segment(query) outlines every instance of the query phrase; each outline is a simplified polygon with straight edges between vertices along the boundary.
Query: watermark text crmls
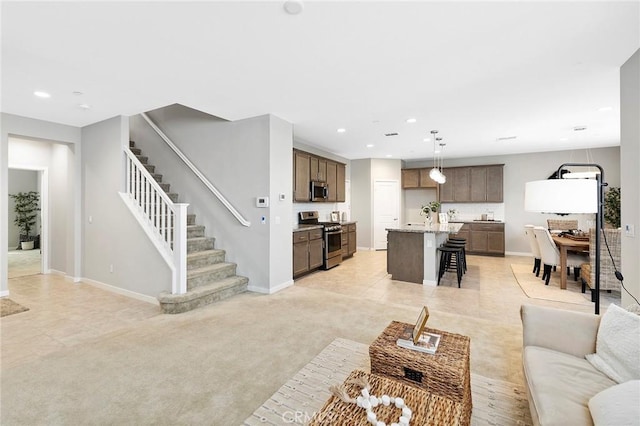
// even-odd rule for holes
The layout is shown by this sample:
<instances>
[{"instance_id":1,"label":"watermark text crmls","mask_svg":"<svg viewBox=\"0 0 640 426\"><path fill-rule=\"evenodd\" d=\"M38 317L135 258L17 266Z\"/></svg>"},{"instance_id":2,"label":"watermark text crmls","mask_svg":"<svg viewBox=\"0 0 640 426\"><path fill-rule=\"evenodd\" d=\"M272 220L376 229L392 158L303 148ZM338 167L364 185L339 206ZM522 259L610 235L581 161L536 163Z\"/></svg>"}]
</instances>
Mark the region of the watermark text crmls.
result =
<instances>
[{"instance_id":1,"label":"watermark text crmls","mask_svg":"<svg viewBox=\"0 0 640 426\"><path fill-rule=\"evenodd\" d=\"M304 424L311 420L314 414L315 413L310 413L306 411L287 411L282 414L282 419L284 423L289 424Z\"/></svg>"}]
</instances>

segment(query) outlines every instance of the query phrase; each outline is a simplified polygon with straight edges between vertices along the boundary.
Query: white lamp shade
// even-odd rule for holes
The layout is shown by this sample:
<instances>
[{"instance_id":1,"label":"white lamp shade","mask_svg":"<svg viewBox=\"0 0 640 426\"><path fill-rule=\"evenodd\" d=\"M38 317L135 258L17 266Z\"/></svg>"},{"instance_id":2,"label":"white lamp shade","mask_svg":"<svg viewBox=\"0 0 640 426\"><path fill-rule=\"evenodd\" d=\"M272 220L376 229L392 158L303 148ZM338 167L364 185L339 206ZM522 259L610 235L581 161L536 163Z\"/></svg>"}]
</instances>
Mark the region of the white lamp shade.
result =
<instances>
[{"instance_id":1,"label":"white lamp shade","mask_svg":"<svg viewBox=\"0 0 640 426\"><path fill-rule=\"evenodd\" d=\"M550 179L538 181L527 182L525 186L525 211L547 213L565 213L569 214L582 213L598 213L598 206L597 181L590 179Z\"/></svg>"}]
</instances>

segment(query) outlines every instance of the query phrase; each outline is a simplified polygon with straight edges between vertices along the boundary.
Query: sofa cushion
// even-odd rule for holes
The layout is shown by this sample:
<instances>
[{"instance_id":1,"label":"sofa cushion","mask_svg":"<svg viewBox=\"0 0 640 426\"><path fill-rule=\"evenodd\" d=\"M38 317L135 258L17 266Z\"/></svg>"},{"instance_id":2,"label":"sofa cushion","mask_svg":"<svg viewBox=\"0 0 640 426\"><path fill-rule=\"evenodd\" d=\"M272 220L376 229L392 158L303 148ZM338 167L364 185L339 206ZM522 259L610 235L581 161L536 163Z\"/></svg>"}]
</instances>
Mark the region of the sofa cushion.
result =
<instances>
[{"instance_id":1,"label":"sofa cushion","mask_svg":"<svg viewBox=\"0 0 640 426\"><path fill-rule=\"evenodd\" d=\"M537 417L541 425L567 425L567 419L571 419L571 424L590 425L592 421L588 406L589 399L600 392L617 384L595 368L585 359L549 349L535 346L524 347L523 360L525 377Z\"/></svg>"},{"instance_id":2,"label":"sofa cushion","mask_svg":"<svg viewBox=\"0 0 640 426\"><path fill-rule=\"evenodd\" d=\"M590 399L588 405L595 425L640 425L640 380L632 380L612 387L602 391Z\"/></svg>"},{"instance_id":3,"label":"sofa cushion","mask_svg":"<svg viewBox=\"0 0 640 426\"><path fill-rule=\"evenodd\" d=\"M601 320L596 339L596 353L586 355L586 359L596 368L618 383L622 383L631 380L640 379L640 338L640 316L630 312L612 303L607 309Z\"/></svg>"}]
</instances>

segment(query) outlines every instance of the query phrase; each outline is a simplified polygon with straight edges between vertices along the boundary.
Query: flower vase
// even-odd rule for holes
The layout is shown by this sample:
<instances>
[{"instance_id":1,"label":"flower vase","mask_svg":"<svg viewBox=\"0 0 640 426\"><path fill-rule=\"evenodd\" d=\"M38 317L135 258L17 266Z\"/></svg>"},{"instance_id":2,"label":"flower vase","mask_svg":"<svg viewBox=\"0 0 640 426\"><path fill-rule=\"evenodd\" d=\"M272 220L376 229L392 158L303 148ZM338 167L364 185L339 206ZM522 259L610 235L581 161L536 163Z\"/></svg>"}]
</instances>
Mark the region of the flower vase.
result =
<instances>
[{"instance_id":1,"label":"flower vase","mask_svg":"<svg viewBox=\"0 0 640 426\"><path fill-rule=\"evenodd\" d=\"M431 215L427 215L425 219L425 226L431 226L433 222L432 216Z\"/></svg>"}]
</instances>

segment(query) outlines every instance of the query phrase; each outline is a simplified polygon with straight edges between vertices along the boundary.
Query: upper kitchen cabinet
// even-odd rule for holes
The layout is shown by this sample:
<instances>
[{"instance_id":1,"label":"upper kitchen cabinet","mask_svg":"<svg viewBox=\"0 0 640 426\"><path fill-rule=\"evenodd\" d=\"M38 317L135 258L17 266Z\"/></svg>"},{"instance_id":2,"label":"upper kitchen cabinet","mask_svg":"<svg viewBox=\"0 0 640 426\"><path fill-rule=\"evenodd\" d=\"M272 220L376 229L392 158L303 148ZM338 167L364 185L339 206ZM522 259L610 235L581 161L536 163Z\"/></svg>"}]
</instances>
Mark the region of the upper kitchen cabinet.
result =
<instances>
[{"instance_id":1,"label":"upper kitchen cabinet","mask_svg":"<svg viewBox=\"0 0 640 426\"><path fill-rule=\"evenodd\" d=\"M294 188L293 202L307 202L311 201L310 191L311 181L318 181L325 182L327 186L327 197L326 202L346 202L346 166L345 164L334 161L312 154L294 149L293 151L294 165L294 174L293 178Z\"/></svg>"},{"instance_id":2,"label":"upper kitchen cabinet","mask_svg":"<svg viewBox=\"0 0 640 426\"><path fill-rule=\"evenodd\" d=\"M503 202L503 165L490 165L488 166L477 166L449 168L442 170L447 178L446 183L440 186L439 198L440 202Z\"/></svg>"},{"instance_id":3,"label":"upper kitchen cabinet","mask_svg":"<svg viewBox=\"0 0 640 426\"><path fill-rule=\"evenodd\" d=\"M301 151L293 150L294 178L293 182L294 192L293 200L301 202L310 201L310 154Z\"/></svg>"},{"instance_id":4,"label":"upper kitchen cabinet","mask_svg":"<svg viewBox=\"0 0 640 426\"><path fill-rule=\"evenodd\" d=\"M432 180L429 176L430 168L415 168L413 169L402 169L402 188L405 189L433 188L436 188L437 186L436 182Z\"/></svg>"}]
</instances>

